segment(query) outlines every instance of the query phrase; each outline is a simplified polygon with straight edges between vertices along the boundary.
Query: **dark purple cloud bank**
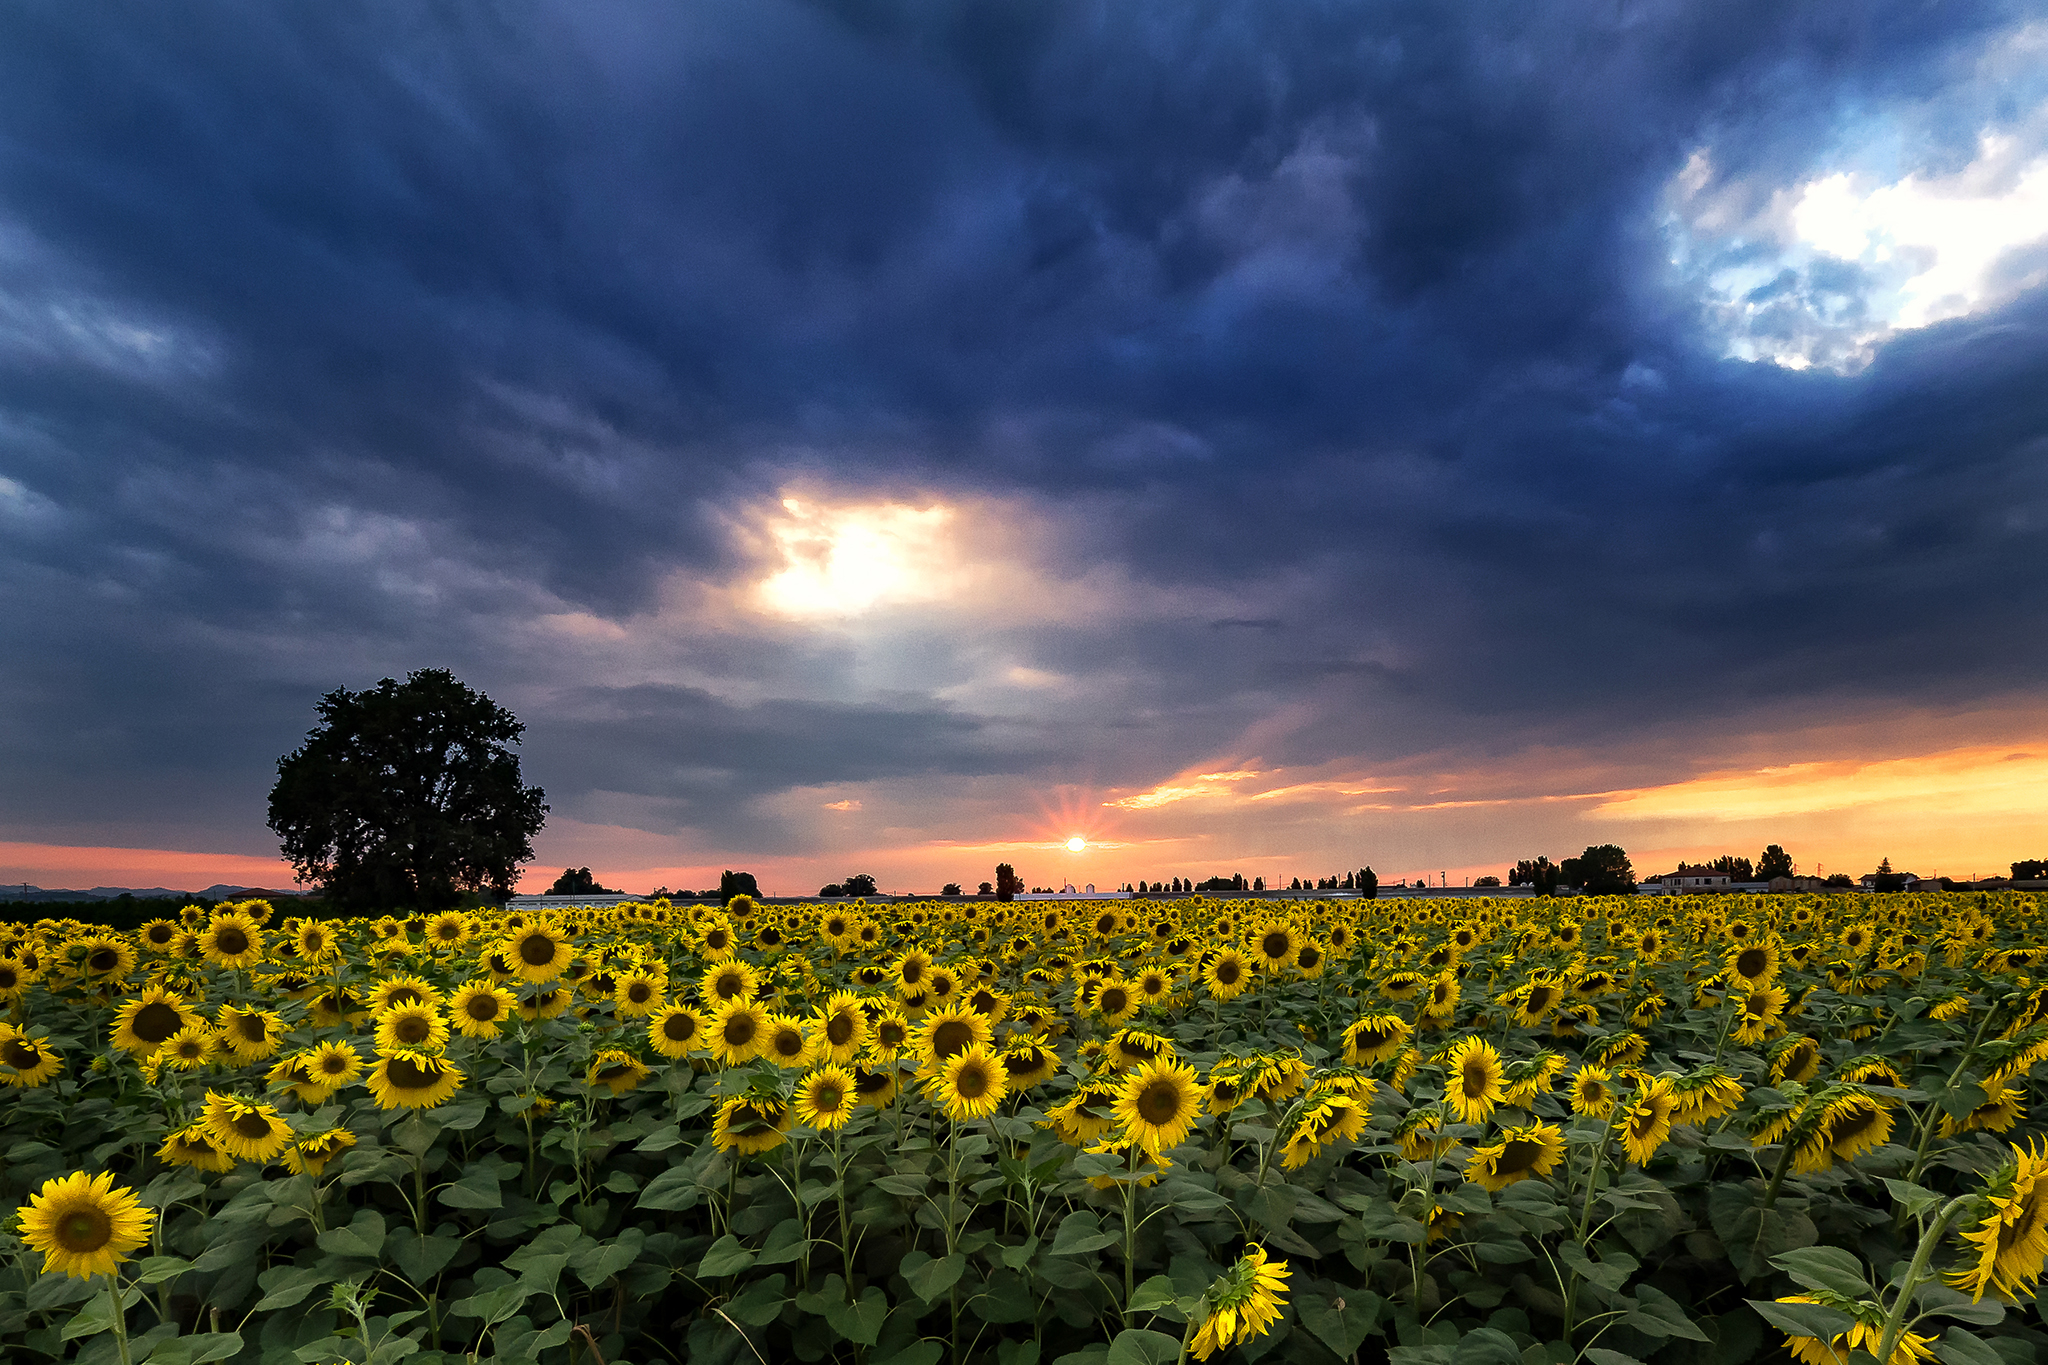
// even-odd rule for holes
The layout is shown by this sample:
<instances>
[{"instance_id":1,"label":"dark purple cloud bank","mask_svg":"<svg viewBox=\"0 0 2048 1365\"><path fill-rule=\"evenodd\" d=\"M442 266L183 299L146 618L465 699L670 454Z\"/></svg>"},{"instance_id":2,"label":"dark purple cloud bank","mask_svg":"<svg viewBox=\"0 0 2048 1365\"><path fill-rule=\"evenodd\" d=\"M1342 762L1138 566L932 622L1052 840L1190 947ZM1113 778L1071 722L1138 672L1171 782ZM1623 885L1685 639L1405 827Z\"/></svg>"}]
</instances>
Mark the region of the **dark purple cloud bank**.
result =
<instances>
[{"instance_id":1,"label":"dark purple cloud bank","mask_svg":"<svg viewBox=\"0 0 2048 1365\"><path fill-rule=\"evenodd\" d=\"M1732 360L1671 240L1670 186L1698 150L1754 198L1823 173L1882 135L1899 173L1968 163L1984 126L2024 123L2048 92L1983 72L2028 5L1049 3L13 6L0 15L0 479L0 821L27 839L186 839L262 852L261 797L324 689L440 664L516 702L557 812L596 810L594 792L641 798L644 824L777 847L760 802L792 789L914 776L1152 784L1285 710L1297 718L1260 742L1270 763L1616 744L1649 727L1713 727L1789 705L1958 706L2039 688L2048 585L2048 292L2037 286L1885 343L1853 374ZM718 621L623 670L526 629L538 616L645 617L677 579L722 584L748 571L731 519L796 480L881 499L980 499L1031 510L1076 575L1098 566L1152 605L1122 615L994 617L916 638L929 666L878 678L868 642ZM1074 679L1086 705L947 690L981 649Z\"/></svg>"}]
</instances>

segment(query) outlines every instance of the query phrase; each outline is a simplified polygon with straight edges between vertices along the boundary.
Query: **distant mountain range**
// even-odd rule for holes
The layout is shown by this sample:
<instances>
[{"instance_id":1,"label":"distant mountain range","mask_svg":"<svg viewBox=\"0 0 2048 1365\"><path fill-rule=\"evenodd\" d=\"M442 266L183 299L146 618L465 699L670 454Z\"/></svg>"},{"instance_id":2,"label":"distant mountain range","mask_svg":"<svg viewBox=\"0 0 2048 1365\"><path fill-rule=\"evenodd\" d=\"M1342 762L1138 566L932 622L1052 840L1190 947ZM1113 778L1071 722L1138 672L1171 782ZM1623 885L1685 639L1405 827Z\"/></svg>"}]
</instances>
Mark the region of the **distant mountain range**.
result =
<instances>
[{"instance_id":1,"label":"distant mountain range","mask_svg":"<svg viewBox=\"0 0 2048 1365\"><path fill-rule=\"evenodd\" d=\"M257 888L217 884L196 892L160 888L95 887L88 890L48 889L22 884L0 885L0 902L52 902L114 899L126 895L139 899L178 899L191 894L207 900L258 897L290 897L306 895L306 891Z\"/></svg>"}]
</instances>

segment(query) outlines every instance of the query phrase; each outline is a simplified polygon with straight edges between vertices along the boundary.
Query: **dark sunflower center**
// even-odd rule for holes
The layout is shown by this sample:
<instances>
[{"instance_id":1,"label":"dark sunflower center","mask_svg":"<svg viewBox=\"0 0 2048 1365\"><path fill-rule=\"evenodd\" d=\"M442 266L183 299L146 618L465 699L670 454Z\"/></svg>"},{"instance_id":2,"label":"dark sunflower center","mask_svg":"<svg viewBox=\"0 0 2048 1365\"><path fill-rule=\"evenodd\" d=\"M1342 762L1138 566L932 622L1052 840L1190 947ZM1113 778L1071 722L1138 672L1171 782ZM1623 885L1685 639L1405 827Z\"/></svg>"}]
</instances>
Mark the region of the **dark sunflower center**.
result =
<instances>
[{"instance_id":1,"label":"dark sunflower center","mask_svg":"<svg viewBox=\"0 0 2048 1365\"><path fill-rule=\"evenodd\" d=\"M103 974L114 969L120 963L120 955L115 949L102 947L92 952L87 959L88 969L96 974Z\"/></svg>"},{"instance_id":2,"label":"dark sunflower center","mask_svg":"<svg viewBox=\"0 0 2048 1365\"><path fill-rule=\"evenodd\" d=\"M1528 1012L1533 1014L1540 1013L1548 1008L1553 998L1553 990L1548 987L1536 987L1529 994Z\"/></svg>"},{"instance_id":3,"label":"dark sunflower center","mask_svg":"<svg viewBox=\"0 0 2048 1365\"><path fill-rule=\"evenodd\" d=\"M238 1017L235 1024L236 1030L245 1041L255 1043L263 1043L268 1039L267 1027L261 1016L252 1014Z\"/></svg>"},{"instance_id":4,"label":"dark sunflower center","mask_svg":"<svg viewBox=\"0 0 2048 1365\"><path fill-rule=\"evenodd\" d=\"M386 1006L396 1006L421 1003L425 997L415 988L410 986L400 986L392 989L386 996Z\"/></svg>"},{"instance_id":5,"label":"dark sunflower center","mask_svg":"<svg viewBox=\"0 0 2048 1365\"><path fill-rule=\"evenodd\" d=\"M555 960L557 944L545 934L533 933L523 937L519 942L517 951L521 961L527 965L537 967L551 964Z\"/></svg>"},{"instance_id":6,"label":"dark sunflower center","mask_svg":"<svg viewBox=\"0 0 2048 1365\"><path fill-rule=\"evenodd\" d=\"M1297 963L1302 969L1312 971L1318 966L1321 960L1321 954L1312 947L1303 947L1297 958Z\"/></svg>"},{"instance_id":7,"label":"dark sunflower center","mask_svg":"<svg viewBox=\"0 0 2048 1365\"><path fill-rule=\"evenodd\" d=\"M1469 1100L1477 1100L1485 1094L1492 1074L1483 1061L1476 1060L1465 1064L1461 1071L1461 1085L1464 1096Z\"/></svg>"},{"instance_id":8,"label":"dark sunflower center","mask_svg":"<svg viewBox=\"0 0 2048 1365\"><path fill-rule=\"evenodd\" d=\"M941 1059L947 1059L966 1049L974 1040L974 1030L967 1023L957 1020L947 1020L942 1022L932 1032L932 1045L934 1053Z\"/></svg>"},{"instance_id":9,"label":"dark sunflower center","mask_svg":"<svg viewBox=\"0 0 2048 1365\"><path fill-rule=\"evenodd\" d=\"M963 1098L971 1100L980 1098L986 1094L990 1087L990 1077L978 1066L969 1066L963 1068L958 1075L955 1085L957 1093Z\"/></svg>"},{"instance_id":10,"label":"dark sunflower center","mask_svg":"<svg viewBox=\"0 0 2048 1365\"><path fill-rule=\"evenodd\" d=\"M432 1088L440 1079L439 1069L430 1069L409 1058L399 1057L389 1060L386 1069L386 1076L390 1085L400 1090L422 1090Z\"/></svg>"},{"instance_id":11,"label":"dark sunflower center","mask_svg":"<svg viewBox=\"0 0 2048 1365\"><path fill-rule=\"evenodd\" d=\"M1239 963L1232 959L1225 959L1217 964L1215 974L1217 981L1227 986L1236 984L1241 978L1241 968Z\"/></svg>"},{"instance_id":12,"label":"dark sunflower center","mask_svg":"<svg viewBox=\"0 0 2048 1365\"><path fill-rule=\"evenodd\" d=\"M9 1040L0 1056L9 1064L20 1070L31 1070L42 1062L42 1051L33 1045L16 1040Z\"/></svg>"},{"instance_id":13,"label":"dark sunflower center","mask_svg":"<svg viewBox=\"0 0 2048 1365\"><path fill-rule=\"evenodd\" d=\"M1179 1088L1171 1081L1160 1079L1147 1084L1138 1094L1135 1107L1140 1117L1146 1122L1155 1126L1162 1126L1177 1121L1181 1115L1182 1106Z\"/></svg>"},{"instance_id":14,"label":"dark sunflower center","mask_svg":"<svg viewBox=\"0 0 2048 1365\"><path fill-rule=\"evenodd\" d=\"M894 1050L901 1049L905 1042L907 1035L904 1028L895 1024L884 1024L877 1029L877 1040L883 1047Z\"/></svg>"},{"instance_id":15,"label":"dark sunflower center","mask_svg":"<svg viewBox=\"0 0 2048 1365\"><path fill-rule=\"evenodd\" d=\"M1104 1014L1121 1014L1130 1004L1129 992L1121 987L1111 987L1103 991L1100 997L1100 1004Z\"/></svg>"},{"instance_id":16,"label":"dark sunflower center","mask_svg":"<svg viewBox=\"0 0 2048 1365\"><path fill-rule=\"evenodd\" d=\"M1768 953L1762 948L1748 948L1739 953L1736 960L1736 969L1739 974L1746 977L1757 977L1768 967Z\"/></svg>"},{"instance_id":17,"label":"dark sunflower center","mask_svg":"<svg viewBox=\"0 0 2048 1365\"><path fill-rule=\"evenodd\" d=\"M149 929L146 934L148 941L154 945L160 946L168 944L173 936L173 931L169 926L159 925Z\"/></svg>"},{"instance_id":18,"label":"dark sunflower center","mask_svg":"<svg viewBox=\"0 0 2048 1365\"><path fill-rule=\"evenodd\" d=\"M848 1014L841 1013L830 1016L825 1026L825 1036L828 1042L837 1047L845 1046L852 1042L856 1032L855 1022Z\"/></svg>"},{"instance_id":19,"label":"dark sunflower center","mask_svg":"<svg viewBox=\"0 0 2048 1365\"><path fill-rule=\"evenodd\" d=\"M1271 932L1263 936L1261 943L1261 950L1269 959L1279 959L1287 956L1291 947L1290 940L1285 933Z\"/></svg>"},{"instance_id":20,"label":"dark sunflower center","mask_svg":"<svg viewBox=\"0 0 2048 1365\"><path fill-rule=\"evenodd\" d=\"M1503 1175L1517 1174L1532 1169L1540 1160L1544 1150L1542 1143L1521 1139L1511 1139L1505 1143L1495 1168L1497 1173Z\"/></svg>"},{"instance_id":21,"label":"dark sunflower center","mask_svg":"<svg viewBox=\"0 0 2048 1365\"><path fill-rule=\"evenodd\" d=\"M222 956L240 956L248 951L250 943L247 935L239 927L228 926L220 929L215 936L216 949Z\"/></svg>"},{"instance_id":22,"label":"dark sunflower center","mask_svg":"<svg viewBox=\"0 0 2048 1365\"><path fill-rule=\"evenodd\" d=\"M845 1100L845 1091L835 1083L821 1082L812 1089L811 1102L813 1108L823 1114L835 1114L843 1107Z\"/></svg>"},{"instance_id":23,"label":"dark sunflower center","mask_svg":"<svg viewBox=\"0 0 2048 1365\"><path fill-rule=\"evenodd\" d=\"M724 1001L736 998L743 992L745 984L744 976L736 972L722 973L714 982L714 994Z\"/></svg>"},{"instance_id":24,"label":"dark sunflower center","mask_svg":"<svg viewBox=\"0 0 2048 1365\"><path fill-rule=\"evenodd\" d=\"M470 1019L480 1022L487 1022L497 1018L501 1010L501 1003L494 994L481 993L471 997L465 1004L465 1012Z\"/></svg>"},{"instance_id":25,"label":"dark sunflower center","mask_svg":"<svg viewBox=\"0 0 2048 1365\"><path fill-rule=\"evenodd\" d=\"M113 1225L110 1217L97 1207L83 1207L67 1212L57 1223L55 1230L58 1243L67 1253L80 1254L95 1252L107 1245L112 1239Z\"/></svg>"},{"instance_id":26,"label":"dark sunflower center","mask_svg":"<svg viewBox=\"0 0 2048 1365\"><path fill-rule=\"evenodd\" d=\"M349 1069L349 1064L346 1057L331 1054L322 1056L317 1063L317 1070L324 1076L338 1076L346 1074Z\"/></svg>"},{"instance_id":27,"label":"dark sunflower center","mask_svg":"<svg viewBox=\"0 0 2048 1365\"><path fill-rule=\"evenodd\" d=\"M426 1042L431 1036L432 1032L431 1021L421 1014L408 1014L398 1019L393 1029L393 1035L406 1045L415 1045Z\"/></svg>"},{"instance_id":28,"label":"dark sunflower center","mask_svg":"<svg viewBox=\"0 0 2048 1365\"><path fill-rule=\"evenodd\" d=\"M787 1058L799 1056L804 1050L805 1043L801 1030L785 1028L777 1030L772 1045L776 1055Z\"/></svg>"},{"instance_id":29,"label":"dark sunflower center","mask_svg":"<svg viewBox=\"0 0 2048 1365\"><path fill-rule=\"evenodd\" d=\"M238 1135L249 1140L260 1140L271 1135L270 1121L258 1113L241 1113L231 1121L231 1126Z\"/></svg>"},{"instance_id":30,"label":"dark sunflower center","mask_svg":"<svg viewBox=\"0 0 2048 1365\"><path fill-rule=\"evenodd\" d=\"M138 1009L131 1022L131 1030L139 1039L151 1044L161 1044L182 1028L182 1017L174 1007L161 1001L153 1001Z\"/></svg>"},{"instance_id":31,"label":"dark sunflower center","mask_svg":"<svg viewBox=\"0 0 2048 1365\"><path fill-rule=\"evenodd\" d=\"M722 1028L722 1037L728 1046L743 1046L752 1042L758 1031L757 1023L751 1015L739 1014L727 1020Z\"/></svg>"},{"instance_id":32,"label":"dark sunflower center","mask_svg":"<svg viewBox=\"0 0 2048 1365\"><path fill-rule=\"evenodd\" d=\"M597 1079L602 1082L609 1082L633 1074L633 1067L626 1063L613 1063L599 1069Z\"/></svg>"},{"instance_id":33,"label":"dark sunflower center","mask_svg":"<svg viewBox=\"0 0 2048 1365\"><path fill-rule=\"evenodd\" d=\"M1392 1038L1391 1032L1383 1027L1360 1031L1357 1038L1358 1046L1363 1049L1375 1049L1386 1045Z\"/></svg>"},{"instance_id":34,"label":"dark sunflower center","mask_svg":"<svg viewBox=\"0 0 2048 1365\"><path fill-rule=\"evenodd\" d=\"M628 1000L635 1004L645 1004L653 998L654 992L652 984L642 981L635 981L628 986L626 993Z\"/></svg>"}]
</instances>

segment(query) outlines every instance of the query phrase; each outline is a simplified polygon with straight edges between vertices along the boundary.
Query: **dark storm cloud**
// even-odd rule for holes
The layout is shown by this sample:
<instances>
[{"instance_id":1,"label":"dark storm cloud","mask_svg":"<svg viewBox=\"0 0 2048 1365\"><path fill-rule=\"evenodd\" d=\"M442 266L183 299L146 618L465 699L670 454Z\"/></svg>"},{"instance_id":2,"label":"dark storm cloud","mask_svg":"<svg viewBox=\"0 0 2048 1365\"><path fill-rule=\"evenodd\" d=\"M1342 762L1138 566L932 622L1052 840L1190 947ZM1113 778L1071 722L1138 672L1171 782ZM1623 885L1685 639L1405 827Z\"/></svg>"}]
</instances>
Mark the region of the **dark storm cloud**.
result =
<instances>
[{"instance_id":1,"label":"dark storm cloud","mask_svg":"<svg viewBox=\"0 0 2048 1365\"><path fill-rule=\"evenodd\" d=\"M10 632L54 643L55 675L9 651L7 764L82 793L122 772L237 770L243 807L269 776L226 731L261 714L266 752L294 699L432 662L545 690L555 661L507 631L537 611L645 609L667 573L733 570L719 512L806 473L855 487L970 490L1088 509L1109 532L1076 549L1166 592L1283 585L1181 620L1018 633L1048 665L1119 670L1118 699L1087 725L1117 770L1155 778L1282 702L1316 712L1289 742L1305 756L1428 749L1474 717L1547 742L1827 689L1867 699L1985 695L2038 675L2042 564L2048 339L2040 296L1898 340L1855 378L1727 362L1670 262L1659 195L1695 149L1710 144L1723 175L1784 186L1818 166L1859 110L1928 106L2025 7L1635 3L1499 7L1413 4L905 4L312 8L17 5L0 17L0 547ZM563 789L655 795L693 821L785 788L896 775L1038 771L1047 746L941 704L728 703L689 688L526 716ZM736 671L816 696L835 665L725 638ZM1982 120L1923 118L1922 137L1963 147ZM131 721L67 748L95 714Z\"/></svg>"}]
</instances>

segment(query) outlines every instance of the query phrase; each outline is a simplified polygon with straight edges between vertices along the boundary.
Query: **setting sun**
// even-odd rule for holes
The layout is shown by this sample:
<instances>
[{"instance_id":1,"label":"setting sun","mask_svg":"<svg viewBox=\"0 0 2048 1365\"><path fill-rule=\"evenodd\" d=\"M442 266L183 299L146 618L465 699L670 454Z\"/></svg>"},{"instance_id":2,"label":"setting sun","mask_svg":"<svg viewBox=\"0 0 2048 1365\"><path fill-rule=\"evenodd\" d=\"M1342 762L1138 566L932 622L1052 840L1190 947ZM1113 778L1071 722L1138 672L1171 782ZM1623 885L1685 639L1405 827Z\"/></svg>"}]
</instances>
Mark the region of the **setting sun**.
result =
<instances>
[{"instance_id":1,"label":"setting sun","mask_svg":"<svg viewBox=\"0 0 2048 1365\"><path fill-rule=\"evenodd\" d=\"M1066 841L1065 846L1070 852L1079 853L1087 847L1087 840L1082 836L1076 835L1071 837Z\"/></svg>"}]
</instances>

